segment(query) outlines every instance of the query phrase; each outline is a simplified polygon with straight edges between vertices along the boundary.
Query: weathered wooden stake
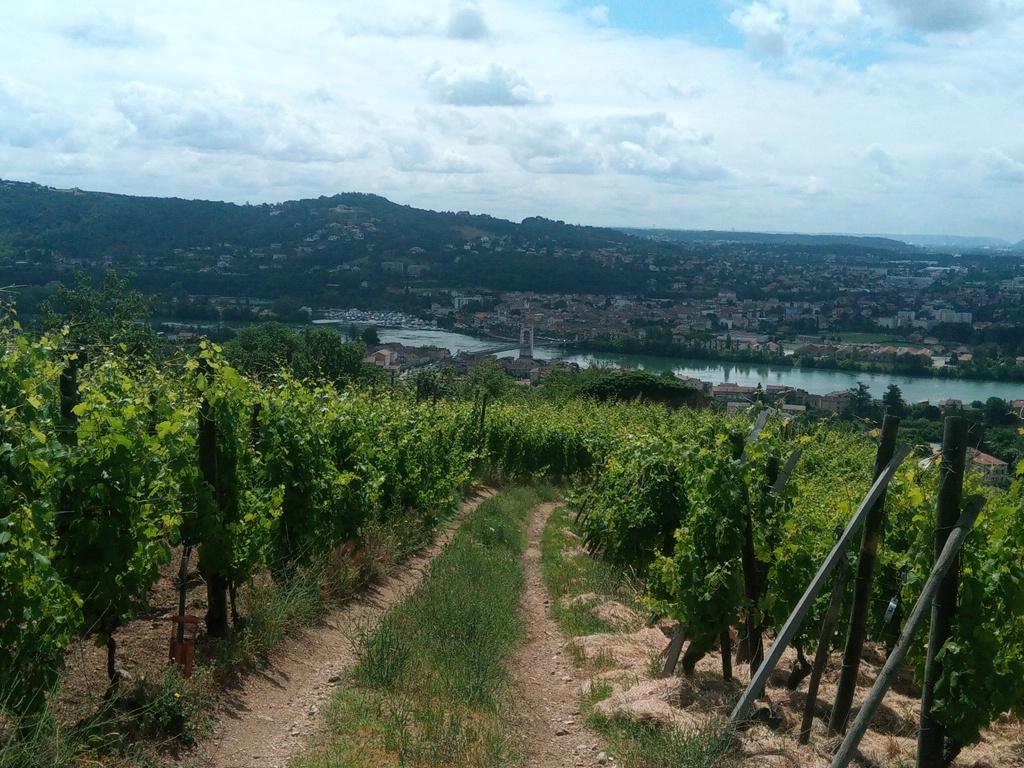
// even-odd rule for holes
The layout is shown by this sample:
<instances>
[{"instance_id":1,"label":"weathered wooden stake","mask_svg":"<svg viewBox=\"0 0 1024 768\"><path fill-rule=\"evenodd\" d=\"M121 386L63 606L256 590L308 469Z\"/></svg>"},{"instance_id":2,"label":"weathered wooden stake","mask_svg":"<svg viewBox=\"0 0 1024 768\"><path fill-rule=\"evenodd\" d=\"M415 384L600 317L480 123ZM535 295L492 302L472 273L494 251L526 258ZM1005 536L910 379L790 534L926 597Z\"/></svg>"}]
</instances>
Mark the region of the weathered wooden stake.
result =
<instances>
[{"instance_id":1,"label":"weathered wooden stake","mask_svg":"<svg viewBox=\"0 0 1024 768\"><path fill-rule=\"evenodd\" d=\"M918 743L918 768L938 768L944 764L945 728L932 715L935 697L935 686L943 671L942 661L937 657L943 646L952 634L956 613L959 582L959 556L955 555L939 585L931 611L931 622L921 703L921 716ZM961 502L966 460L968 424L962 416L952 416L945 420L940 469L940 482L935 521L934 544L936 560L940 557L952 529L956 525Z\"/></svg>"},{"instance_id":2,"label":"weathered wooden stake","mask_svg":"<svg viewBox=\"0 0 1024 768\"><path fill-rule=\"evenodd\" d=\"M189 544L183 547L179 568L178 581L178 616L184 616L186 608L188 584L188 565L190 558L192 548ZM179 623L177 627L177 643L182 643L184 639L184 623Z\"/></svg>"},{"instance_id":3,"label":"weathered wooden stake","mask_svg":"<svg viewBox=\"0 0 1024 768\"><path fill-rule=\"evenodd\" d=\"M957 522L933 568L896 644L881 670L832 762L830 768L846 768L856 754L857 748L871 721L900 668L913 643L918 630L942 586L942 581L959 556L959 552L984 504L984 497L977 496L971 499Z\"/></svg>"},{"instance_id":4,"label":"weathered wooden stake","mask_svg":"<svg viewBox=\"0 0 1024 768\"><path fill-rule=\"evenodd\" d=\"M486 437L485 429L486 423L486 412L489 400L489 392L484 391L482 395L479 425L479 438L481 450L484 446Z\"/></svg>"},{"instance_id":5,"label":"weathered wooden stake","mask_svg":"<svg viewBox=\"0 0 1024 768\"><path fill-rule=\"evenodd\" d=\"M825 582L838 565L840 558L846 558L846 550L870 509L885 491L891 479L910 450L905 447L899 447L889 464L877 479L860 505L840 538L818 570L787 620L779 632L764 661L753 676L747 688L730 714L730 723L735 726L747 720L754 701L760 696L769 677L818 596L824 588Z\"/></svg>"},{"instance_id":6,"label":"weathered wooden stake","mask_svg":"<svg viewBox=\"0 0 1024 768\"><path fill-rule=\"evenodd\" d=\"M731 631L727 628L720 635L721 658L723 679L730 682L733 679L732 670L732 650Z\"/></svg>"},{"instance_id":7,"label":"weathered wooden stake","mask_svg":"<svg viewBox=\"0 0 1024 768\"><path fill-rule=\"evenodd\" d=\"M106 665L108 678L108 687L107 694L110 695L117 689L118 679L116 667L116 654L117 644L112 632L108 635L106 643L107 659Z\"/></svg>"},{"instance_id":8,"label":"weathered wooden stake","mask_svg":"<svg viewBox=\"0 0 1024 768\"><path fill-rule=\"evenodd\" d=\"M664 679L669 677L673 674L686 638L686 628L680 625L675 631L671 640L667 653L666 661L658 678Z\"/></svg>"},{"instance_id":9,"label":"weathered wooden stake","mask_svg":"<svg viewBox=\"0 0 1024 768\"><path fill-rule=\"evenodd\" d=\"M762 593L760 566L757 560L754 542L752 513L749 502L749 495L744 487L744 528L741 552L745 597L748 603L743 622L743 635L740 639L741 652L749 661L753 668L763 659L763 647L756 605ZM749 435L745 441L740 438L735 447L740 461L745 462L747 458L747 448L756 443L773 412L771 409L765 409L759 414Z\"/></svg>"},{"instance_id":10,"label":"weathered wooden stake","mask_svg":"<svg viewBox=\"0 0 1024 768\"><path fill-rule=\"evenodd\" d=\"M844 652L842 670L837 689L835 702L829 722L829 733L844 733L855 692L863 647L866 636L875 565L885 517L885 492L869 511L864 525L854 587L849 626ZM875 461L874 475L878 477L890 460L894 452L900 419L891 415L885 415Z\"/></svg>"},{"instance_id":11,"label":"weathered wooden stake","mask_svg":"<svg viewBox=\"0 0 1024 768\"><path fill-rule=\"evenodd\" d=\"M199 438L198 442L200 471L202 478L211 488L216 504L220 505L222 501L221 485L218 477L217 454L217 438L216 423L211 413L210 404L204 395L201 401L199 411ZM225 637L228 633L227 579L218 571L203 567L202 551L200 551L200 570L206 583L208 604L205 620L208 634L213 637Z\"/></svg>"},{"instance_id":12,"label":"weathered wooden stake","mask_svg":"<svg viewBox=\"0 0 1024 768\"><path fill-rule=\"evenodd\" d=\"M797 448L792 452L779 473L776 479L772 489L774 493L781 493L788 483L802 454L802 448Z\"/></svg>"},{"instance_id":13,"label":"weathered wooden stake","mask_svg":"<svg viewBox=\"0 0 1024 768\"><path fill-rule=\"evenodd\" d=\"M833 580L830 602L823 621L809 683L798 742L807 745L810 736L820 682L831 651L831 647L839 617L850 570L848 559L844 557L840 561Z\"/></svg>"}]
</instances>

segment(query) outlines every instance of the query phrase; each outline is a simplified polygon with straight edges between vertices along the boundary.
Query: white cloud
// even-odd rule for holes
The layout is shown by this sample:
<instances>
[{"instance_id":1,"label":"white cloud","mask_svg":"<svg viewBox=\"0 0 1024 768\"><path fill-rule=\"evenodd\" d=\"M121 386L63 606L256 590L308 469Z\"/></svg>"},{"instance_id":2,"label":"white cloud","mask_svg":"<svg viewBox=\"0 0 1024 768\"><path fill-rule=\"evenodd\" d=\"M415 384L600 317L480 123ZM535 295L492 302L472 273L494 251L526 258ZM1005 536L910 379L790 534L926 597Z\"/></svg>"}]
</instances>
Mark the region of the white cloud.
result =
<instances>
[{"instance_id":1,"label":"white cloud","mask_svg":"<svg viewBox=\"0 0 1024 768\"><path fill-rule=\"evenodd\" d=\"M24 149L33 148L46 148L72 152L77 146L73 135L74 123L71 116L51 106L45 94L0 80L0 142Z\"/></svg>"},{"instance_id":2,"label":"white cloud","mask_svg":"<svg viewBox=\"0 0 1024 768\"><path fill-rule=\"evenodd\" d=\"M602 4L598 4L587 8L583 11L584 18L593 24L600 26L607 26L610 22L610 11L607 5Z\"/></svg>"},{"instance_id":3,"label":"white cloud","mask_svg":"<svg viewBox=\"0 0 1024 768\"><path fill-rule=\"evenodd\" d=\"M380 7L354 6L346 9L339 19L340 26L347 34L357 36L374 36L399 38L438 34L441 28L438 17L407 9L391 8L385 5Z\"/></svg>"},{"instance_id":4,"label":"white cloud","mask_svg":"<svg viewBox=\"0 0 1024 768\"><path fill-rule=\"evenodd\" d=\"M889 7L901 24L920 31L936 33L973 31L1005 19L1024 13L1024 4L1017 0L884 0L884 4Z\"/></svg>"},{"instance_id":5,"label":"white cloud","mask_svg":"<svg viewBox=\"0 0 1024 768\"><path fill-rule=\"evenodd\" d=\"M745 37L748 47L757 54L777 58L785 56L794 51L812 51L842 48L856 43L861 35L859 28L865 22L866 14L860 0L757 0L743 3L730 14L729 20Z\"/></svg>"},{"instance_id":6,"label":"white cloud","mask_svg":"<svg viewBox=\"0 0 1024 768\"><path fill-rule=\"evenodd\" d=\"M874 164L879 173L888 176L894 176L897 172L896 163L894 158L882 147L878 144L873 144L866 148L863 154L865 158Z\"/></svg>"},{"instance_id":7,"label":"white cloud","mask_svg":"<svg viewBox=\"0 0 1024 768\"><path fill-rule=\"evenodd\" d=\"M354 5L344 10L338 20L342 28L348 35L398 38L437 37L471 41L484 39L490 36L491 32L483 11L474 0L457 0L446 13L434 2L426 2L414 7L407 3L385 0L362 6Z\"/></svg>"},{"instance_id":8,"label":"white cloud","mask_svg":"<svg viewBox=\"0 0 1024 768\"><path fill-rule=\"evenodd\" d=\"M669 182L706 181L721 180L731 175L712 150L710 137L681 128L663 113L614 115L580 121L564 122L549 120L528 127L517 122L494 128L493 139L501 143L521 167L532 172L585 175L607 173L637 176Z\"/></svg>"},{"instance_id":9,"label":"white cloud","mask_svg":"<svg viewBox=\"0 0 1024 768\"><path fill-rule=\"evenodd\" d=\"M408 172L418 171L430 173L453 174L477 173L482 170L481 166L465 155L453 149L445 149L438 152L433 143L419 138L403 139L390 144L389 151L395 168L401 171Z\"/></svg>"},{"instance_id":10,"label":"white cloud","mask_svg":"<svg viewBox=\"0 0 1024 768\"><path fill-rule=\"evenodd\" d=\"M317 124L294 113L279 103L247 97L237 91L213 90L178 92L140 82L133 82L119 90L115 99L117 109L133 128L135 138L147 143L166 143L204 152L231 152L256 155L293 162L307 162L351 159L365 153L365 143L342 150L333 136L322 132Z\"/></svg>"},{"instance_id":11,"label":"white cloud","mask_svg":"<svg viewBox=\"0 0 1024 768\"><path fill-rule=\"evenodd\" d=\"M703 85L697 82L692 82L681 84L674 81L670 81L667 86L668 92L673 96L682 99L696 98L704 95L705 89Z\"/></svg>"},{"instance_id":12,"label":"white cloud","mask_svg":"<svg viewBox=\"0 0 1024 768\"><path fill-rule=\"evenodd\" d=\"M1015 183L1024 183L1024 161L1015 158L998 149L990 148L983 155L983 159L989 178L996 181Z\"/></svg>"},{"instance_id":13,"label":"white cloud","mask_svg":"<svg viewBox=\"0 0 1024 768\"><path fill-rule=\"evenodd\" d=\"M721 179L729 175L711 150L711 137L683 129L664 114L653 113L644 115L630 115L605 119L593 126L593 133L605 143L605 155L609 169L619 172L676 181L704 181Z\"/></svg>"},{"instance_id":14,"label":"white cloud","mask_svg":"<svg viewBox=\"0 0 1024 768\"><path fill-rule=\"evenodd\" d=\"M457 106L523 106L537 103L541 100L521 73L495 64L485 68L452 66L435 68L428 74L426 82L428 92L433 100L439 103Z\"/></svg>"},{"instance_id":15,"label":"white cloud","mask_svg":"<svg viewBox=\"0 0 1024 768\"><path fill-rule=\"evenodd\" d=\"M80 46L117 49L150 48L158 47L164 43L164 37L159 33L139 25L129 17L116 17L101 13L94 13L90 16L65 26L61 31L64 37L70 42Z\"/></svg>"},{"instance_id":16,"label":"white cloud","mask_svg":"<svg viewBox=\"0 0 1024 768\"><path fill-rule=\"evenodd\" d=\"M564 124L553 120L528 125L514 124L505 126L505 135L497 134L496 139L502 142L515 162L523 169L534 173L591 175L600 172L605 164L599 148L586 135L581 126Z\"/></svg>"},{"instance_id":17,"label":"white cloud","mask_svg":"<svg viewBox=\"0 0 1024 768\"><path fill-rule=\"evenodd\" d=\"M816 175L811 175L801 181L798 186L797 189L800 194L809 197L817 197L830 194L830 191L826 182Z\"/></svg>"},{"instance_id":18,"label":"white cloud","mask_svg":"<svg viewBox=\"0 0 1024 768\"><path fill-rule=\"evenodd\" d=\"M455 8L446 26L446 34L452 38L466 40L477 40L489 37L490 31L483 14L475 4L467 4Z\"/></svg>"},{"instance_id":19,"label":"white cloud","mask_svg":"<svg viewBox=\"0 0 1024 768\"><path fill-rule=\"evenodd\" d=\"M728 20L743 33L749 46L757 53L777 57L785 56L788 51L788 46L784 32L784 23L785 15L783 11L773 8L762 2L754 2L740 9L734 10Z\"/></svg>"}]
</instances>

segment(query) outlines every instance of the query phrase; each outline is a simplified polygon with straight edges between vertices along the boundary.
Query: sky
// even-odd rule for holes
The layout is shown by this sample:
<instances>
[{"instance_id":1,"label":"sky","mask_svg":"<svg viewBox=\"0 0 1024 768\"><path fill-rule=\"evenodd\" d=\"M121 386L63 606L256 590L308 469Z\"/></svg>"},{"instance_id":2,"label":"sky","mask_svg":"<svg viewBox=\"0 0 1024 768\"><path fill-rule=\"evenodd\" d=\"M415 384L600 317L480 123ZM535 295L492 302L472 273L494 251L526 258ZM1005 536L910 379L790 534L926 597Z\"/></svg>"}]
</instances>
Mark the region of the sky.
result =
<instances>
[{"instance_id":1,"label":"sky","mask_svg":"<svg viewBox=\"0 0 1024 768\"><path fill-rule=\"evenodd\" d=\"M362 190L418 207L481 212L517 220L534 214L583 224L818 232L959 234L1024 239L1024 0L534 0L247 0L246 4L214 0L8 1L0 45L0 178L132 194L260 203Z\"/></svg>"}]
</instances>

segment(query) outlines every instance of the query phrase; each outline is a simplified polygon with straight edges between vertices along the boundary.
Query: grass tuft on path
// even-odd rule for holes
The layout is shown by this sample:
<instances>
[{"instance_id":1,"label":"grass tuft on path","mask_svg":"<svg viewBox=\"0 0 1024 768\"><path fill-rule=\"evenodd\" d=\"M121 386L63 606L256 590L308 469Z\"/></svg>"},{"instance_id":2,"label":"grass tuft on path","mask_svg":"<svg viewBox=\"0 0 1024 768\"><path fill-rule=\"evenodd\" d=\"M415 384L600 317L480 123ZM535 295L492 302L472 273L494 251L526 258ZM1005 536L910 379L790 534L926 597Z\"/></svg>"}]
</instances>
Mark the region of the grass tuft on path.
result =
<instances>
[{"instance_id":1,"label":"grass tuft on path","mask_svg":"<svg viewBox=\"0 0 1024 768\"><path fill-rule=\"evenodd\" d=\"M633 576L598 558L592 557L583 549L580 531L568 509L562 506L551 515L543 534L541 560L543 578L552 598L551 615L569 637L616 631L612 626L592 614L591 609L597 601L612 600L635 606L638 586ZM652 724L643 724L624 719L611 719L594 711L594 705L613 693L610 685L595 679L589 696L584 700L582 710L591 726L607 740L610 752L625 768L725 768L735 764L734 744L727 732L711 729L693 732ZM574 603L571 598L593 594L594 600ZM659 658L651 670L661 667Z\"/></svg>"},{"instance_id":2,"label":"grass tuft on path","mask_svg":"<svg viewBox=\"0 0 1024 768\"><path fill-rule=\"evenodd\" d=\"M521 558L526 544L525 525L530 509L555 495L550 487L512 488L483 503L464 524L445 551L434 560L427 578L408 600L388 613L377 627L360 638L359 662L347 677L329 713L330 735L322 746L294 763L295 768L369 768L373 766L512 766L518 761L507 660L522 637L523 627L518 607L523 585Z\"/></svg>"},{"instance_id":3,"label":"grass tuft on path","mask_svg":"<svg viewBox=\"0 0 1024 768\"><path fill-rule=\"evenodd\" d=\"M563 506L553 511L543 533L541 561L542 575L552 598L551 615L567 635L576 636L615 631L615 627L592 613L593 601L573 602L571 598L594 594L600 599L613 599L628 605L635 605L637 585L628 573L600 559L591 557L585 552L580 534L568 507Z\"/></svg>"}]
</instances>

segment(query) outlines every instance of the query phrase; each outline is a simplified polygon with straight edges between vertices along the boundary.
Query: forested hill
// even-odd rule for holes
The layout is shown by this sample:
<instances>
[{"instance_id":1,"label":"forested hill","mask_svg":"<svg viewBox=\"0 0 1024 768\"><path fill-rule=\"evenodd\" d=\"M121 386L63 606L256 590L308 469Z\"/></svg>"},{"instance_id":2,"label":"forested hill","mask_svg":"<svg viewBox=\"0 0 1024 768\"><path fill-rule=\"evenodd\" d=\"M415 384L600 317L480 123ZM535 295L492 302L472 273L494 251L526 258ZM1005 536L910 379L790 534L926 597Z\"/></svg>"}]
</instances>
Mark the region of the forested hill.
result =
<instances>
[{"instance_id":1,"label":"forested hill","mask_svg":"<svg viewBox=\"0 0 1024 768\"><path fill-rule=\"evenodd\" d=\"M143 253L171 253L176 248L212 247L224 243L246 248L299 243L320 230L342 229L373 223L362 239L381 242L383 248L459 245L475 237L524 237L531 240L546 240L563 247L597 248L632 239L616 229L574 226L542 218L529 218L518 224L489 216L424 210L397 204L373 194L351 193L272 204L250 205L175 198L140 197L72 189L57 189L36 184L0 181L0 240L8 250L52 249L72 258L95 259Z\"/></svg>"},{"instance_id":2,"label":"forested hill","mask_svg":"<svg viewBox=\"0 0 1024 768\"><path fill-rule=\"evenodd\" d=\"M436 286L516 290L617 292L643 290L649 276L640 265L654 258L672 260L672 246L634 238L615 229L576 226L541 218L529 218L519 223L466 212L435 212L399 205L373 194L352 193L273 204L249 205L170 198L153 198L50 188L35 184L0 181L0 285L13 283L35 285L62 278L67 271L112 267L132 270L143 290L157 292L171 287L193 293L239 295L273 298L286 294L309 301L326 301L325 286L332 285L336 296L412 282Z\"/></svg>"},{"instance_id":3,"label":"forested hill","mask_svg":"<svg viewBox=\"0 0 1024 768\"><path fill-rule=\"evenodd\" d=\"M18 305L30 310L37 286L51 285L81 271L97 273L110 267L133 273L139 289L168 296L211 295L267 299L289 298L311 306L427 305L436 290L665 295L727 290L751 291L746 265L757 262L778 273L836 254L855 265L891 258L895 241L851 238L755 241L689 240L576 225L537 217L515 222L464 212L435 212L399 205L373 194L352 193L272 204L249 205L170 198L153 198L59 189L28 183L0 181L0 285L24 285Z\"/></svg>"}]
</instances>

